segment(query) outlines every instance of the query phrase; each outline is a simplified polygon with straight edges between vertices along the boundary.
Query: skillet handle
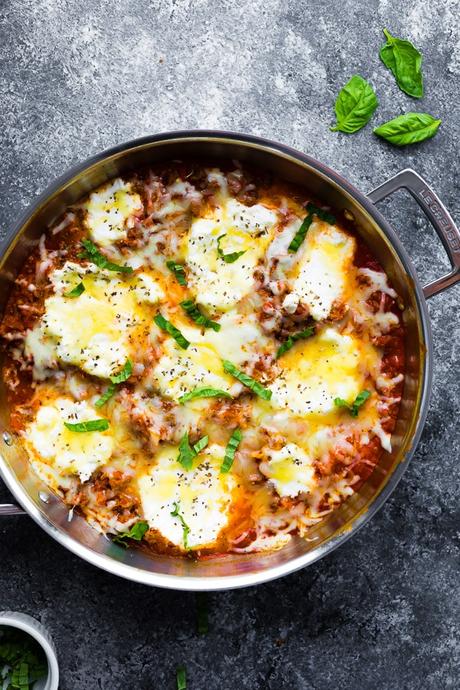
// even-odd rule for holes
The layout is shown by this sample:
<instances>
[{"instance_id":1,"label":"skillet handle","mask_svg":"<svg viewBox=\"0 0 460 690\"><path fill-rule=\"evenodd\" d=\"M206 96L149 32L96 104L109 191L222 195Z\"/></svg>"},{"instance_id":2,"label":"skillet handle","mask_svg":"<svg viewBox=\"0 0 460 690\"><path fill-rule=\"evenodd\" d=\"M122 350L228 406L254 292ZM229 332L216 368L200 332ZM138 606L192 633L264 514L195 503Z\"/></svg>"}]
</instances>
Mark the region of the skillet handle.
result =
<instances>
[{"instance_id":1,"label":"skillet handle","mask_svg":"<svg viewBox=\"0 0 460 690\"><path fill-rule=\"evenodd\" d=\"M7 503L5 504L0 504L0 517L4 516L19 515L24 515L27 513L21 507L15 504Z\"/></svg>"},{"instance_id":2,"label":"skillet handle","mask_svg":"<svg viewBox=\"0 0 460 690\"><path fill-rule=\"evenodd\" d=\"M460 232L449 213L438 197L423 178L412 169L408 168L398 173L368 194L368 198L375 204L401 188L405 188L417 202L433 226L442 242L451 264L452 270L448 273L424 286L423 291L426 299L450 287L460 281Z\"/></svg>"}]
</instances>

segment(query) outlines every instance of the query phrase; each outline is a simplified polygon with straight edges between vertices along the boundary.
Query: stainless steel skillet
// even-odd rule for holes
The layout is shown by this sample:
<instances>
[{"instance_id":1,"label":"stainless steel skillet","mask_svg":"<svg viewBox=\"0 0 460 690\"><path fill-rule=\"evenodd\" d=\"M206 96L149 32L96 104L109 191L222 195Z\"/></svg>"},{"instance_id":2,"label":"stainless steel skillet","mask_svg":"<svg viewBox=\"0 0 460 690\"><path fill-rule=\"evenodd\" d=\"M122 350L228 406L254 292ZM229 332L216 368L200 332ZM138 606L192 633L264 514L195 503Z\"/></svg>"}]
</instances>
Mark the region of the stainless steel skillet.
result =
<instances>
[{"instance_id":1,"label":"stainless steel skillet","mask_svg":"<svg viewBox=\"0 0 460 690\"><path fill-rule=\"evenodd\" d=\"M0 241L0 311L4 305L11 285L24 259L36 244L44 228L71 203L112 177L148 164L182 158L233 159L269 170L279 177L308 189L321 200L339 209L347 209L354 215L360 232L384 267L405 305L407 375L399 419L393 437L393 452L384 454L381 462L361 490L313 530L309 541L294 539L281 551L268 554L235 555L199 562L147 555L135 550L124 550L97 533L78 515L69 523L67 508L34 475L9 428L4 386L0 386L0 473L18 504L0 505L0 515L27 513L49 534L71 551L100 568L134 581L167 588L187 590L215 590L253 585L288 574L317 560L344 542L374 515L390 496L415 450L427 415L431 382L433 349L426 299L460 281L460 234L448 212L426 182L412 170L404 170L366 196L340 175L315 159L278 143L242 134L211 131L183 131L156 135L128 142L100 154L73 168L45 191ZM451 272L422 287L402 243L374 204L402 187L408 190L430 220L445 248L452 266Z\"/></svg>"}]
</instances>

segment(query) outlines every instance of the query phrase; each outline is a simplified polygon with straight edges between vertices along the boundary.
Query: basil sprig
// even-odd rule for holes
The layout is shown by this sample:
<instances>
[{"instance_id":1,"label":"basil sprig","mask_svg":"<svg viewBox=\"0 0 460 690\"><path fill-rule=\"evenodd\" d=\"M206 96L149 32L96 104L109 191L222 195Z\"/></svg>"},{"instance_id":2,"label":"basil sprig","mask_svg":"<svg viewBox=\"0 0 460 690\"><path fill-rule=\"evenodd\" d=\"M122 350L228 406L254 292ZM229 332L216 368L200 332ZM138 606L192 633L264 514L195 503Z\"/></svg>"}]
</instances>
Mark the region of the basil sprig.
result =
<instances>
[{"instance_id":1,"label":"basil sprig","mask_svg":"<svg viewBox=\"0 0 460 690\"><path fill-rule=\"evenodd\" d=\"M188 472L192 467L194 458L207 446L209 440L208 436L203 436L197 443L192 446L190 445L188 432L186 432L181 439L179 446L179 454L177 460Z\"/></svg>"},{"instance_id":2,"label":"basil sprig","mask_svg":"<svg viewBox=\"0 0 460 690\"><path fill-rule=\"evenodd\" d=\"M191 400L202 398L218 397L222 397L232 399L231 395L225 391L218 389L207 387L199 387L180 397L178 401L181 405Z\"/></svg>"},{"instance_id":3,"label":"basil sprig","mask_svg":"<svg viewBox=\"0 0 460 690\"><path fill-rule=\"evenodd\" d=\"M127 539L132 539L136 541L141 541L146 533L149 529L149 525L147 521L143 520L140 520L134 524L127 532L123 532L113 537L113 541L127 547L127 545L124 540Z\"/></svg>"},{"instance_id":4,"label":"basil sprig","mask_svg":"<svg viewBox=\"0 0 460 690\"><path fill-rule=\"evenodd\" d=\"M331 131L340 131L346 133L353 133L364 127L371 118L378 105L378 100L372 87L364 78L359 75L354 75L345 86L341 89L335 103L335 110L337 122L335 126L330 128Z\"/></svg>"},{"instance_id":5,"label":"basil sprig","mask_svg":"<svg viewBox=\"0 0 460 690\"><path fill-rule=\"evenodd\" d=\"M79 296L85 291L85 287L83 283L81 282L78 284L72 289L64 294L64 297L73 298L75 298Z\"/></svg>"},{"instance_id":6,"label":"basil sprig","mask_svg":"<svg viewBox=\"0 0 460 690\"><path fill-rule=\"evenodd\" d=\"M441 123L441 119L435 119L431 115L424 113L414 113L410 112L402 115L381 125L373 130L376 135L384 139L395 146L403 146L421 142L434 136L436 133Z\"/></svg>"},{"instance_id":7,"label":"basil sprig","mask_svg":"<svg viewBox=\"0 0 460 690\"><path fill-rule=\"evenodd\" d=\"M100 268L115 272L128 273L134 272L132 267L125 265L122 266L109 261L97 248L95 244L91 241L86 239L82 239L82 244L85 251L78 255L81 258L85 258L89 260Z\"/></svg>"},{"instance_id":8,"label":"basil sprig","mask_svg":"<svg viewBox=\"0 0 460 690\"><path fill-rule=\"evenodd\" d=\"M159 328L167 333L173 337L182 349L186 349L189 347L190 343L177 328L160 314L158 314L154 317L154 321Z\"/></svg>"},{"instance_id":9,"label":"basil sprig","mask_svg":"<svg viewBox=\"0 0 460 690\"><path fill-rule=\"evenodd\" d=\"M270 400L272 396L272 391L266 388L261 384L246 373L241 371L228 360L223 360L223 367L225 372L231 375L264 400Z\"/></svg>"},{"instance_id":10,"label":"basil sprig","mask_svg":"<svg viewBox=\"0 0 460 690\"><path fill-rule=\"evenodd\" d=\"M220 473L228 473L230 470L233 464L236 451L242 439L242 434L241 430L237 428L233 432L227 444L226 448L223 462L220 469Z\"/></svg>"},{"instance_id":11,"label":"basil sprig","mask_svg":"<svg viewBox=\"0 0 460 690\"><path fill-rule=\"evenodd\" d=\"M352 417L358 417L359 410L370 396L372 394L367 390L362 390L351 405L343 399L338 397L334 399L334 404L338 407L347 409L347 410Z\"/></svg>"},{"instance_id":12,"label":"basil sprig","mask_svg":"<svg viewBox=\"0 0 460 690\"><path fill-rule=\"evenodd\" d=\"M173 517L177 517L180 522L182 526L183 534L183 542L185 550L189 550L188 541L188 536L190 532L190 528L186 522L184 518L179 511L179 504L176 502L174 502L174 510L169 514Z\"/></svg>"},{"instance_id":13,"label":"basil sprig","mask_svg":"<svg viewBox=\"0 0 460 690\"><path fill-rule=\"evenodd\" d=\"M187 282L184 265L177 263L173 260L169 260L165 263L168 268L174 275L178 283L182 286L186 286Z\"/></svg>"},{"instance_id":14,"label":"basil sprig","mask_svg":"<svg viewBox=\"0 0 460 690\"><path fill-rule=\"evenodd\" d=\"M292 253L296 252L305 239L308 231L314 219L314 215L322 220L331 224L336 224L336 219L332 214L325 210L318 207L310 201L306 207L307 215L299 228L295 234L287 250Z\"/></svg>"},{"instance_id":15,"label":"basil sprig","mask_svg":"<svg viewBox=\"0 0 460 690\"><path fill-rule=\"evenodd\" d=\"M98 408L104 405L114 394L116 390L116 386L121 383L126 381L130 377L132 373L132 362L128 359L122 369L119 373L115 375L110 377L111 384L108 387L106 391L94 404Z\"/></svg>"},{"instance_id":16,"label":"basil sprig","mask_svg":"<svg viewBox=\"0 0 460 690\"><path fill-rule=\"evenodd\" d=\"M185 313L196 323L201 326L205 328L210 328L217 332L221 330L221 326L218 322L213 321L203 314L195 303L191 300L183 300L180 304Z\"/></svg>"},{"instance_id":17,"label":"basil sprig","mask_svg":"<svg viewBox=\"0 0 460 690\"><path fill-rule=\"evenodd\" d=\"M315 332L315 328L310 326L303 330L294 334L289 336L286 341L284 341L278 349L276 355L276 359L278 359L287 351L291 349L296 342L302 339L306 339L312 336Z\"/></svg>"},{"instance_id":18,"label":"basil sprig","mask_svg":"<svg viewBox=\"0 0 460 690\"><path fill-rule=\"evenodd\" d=\"M65 427L69 430L75 432L83 432L104 431L108 429L110 425L109 420L105 419L97 419L76 423L64 422Z\"/></svg>"},{"instance_id":19,"label":"basil sprig","mask_svg":"<svg viewBox=\"0 0 460 690\"><path fill-rule=\"evenodd\" d=\"M410 41L397 38L391 35L387 29L383 29L383 32L388 42L380 48L379 56L386 67L390 69L393 74L400 89L409 95L415 98L423 98L423 78L421 69L422 61L422 55Z\"/></svg>"},{"instance_id":20,"label":"basil sprig","mask_svg":"<svg viewBox=\"0 0 460 690\"><path fill-rule=\"evenodd\" d=\"M222 249L220 245L221 240L227 235L222 233L217 239L217 251L218 255L224 262L229 263L233 263L247 251L245 250L239 251L225 254Z\"/></svg>"}]
</instances>

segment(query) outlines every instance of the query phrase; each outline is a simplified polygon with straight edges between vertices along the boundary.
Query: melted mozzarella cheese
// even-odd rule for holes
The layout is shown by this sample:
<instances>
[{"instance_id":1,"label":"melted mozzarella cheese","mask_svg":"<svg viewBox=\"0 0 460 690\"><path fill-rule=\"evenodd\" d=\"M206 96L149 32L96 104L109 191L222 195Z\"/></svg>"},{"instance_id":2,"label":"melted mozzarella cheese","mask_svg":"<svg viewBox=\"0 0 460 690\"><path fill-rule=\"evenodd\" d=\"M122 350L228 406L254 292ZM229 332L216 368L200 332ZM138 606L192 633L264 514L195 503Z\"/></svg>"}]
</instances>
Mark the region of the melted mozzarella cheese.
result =
<instances>
[{"instance_id":1,"label":"melted mozzarella cheese","mask_svg":"<svg viewBox=\"0 0 460 690\"><path fill-rule=\"evenodd\" d=\"M123 181L120 177L89 195L88 201L83 205L86 212L86 217L85 221L94 242L100 246L105 247L119 240L126 239L128 227L132 227L135 216L142 212L143 206L140 196L132 190L132 185Z\"/></svg>"},{"instance_id":2,"label":"melted mozzarella cheese","mask_svg":"<svg viewBox=\"0 0 460 690\"><path fill-rule=\"evenodd\" d=\"M197 387L208 387L219 388L236 396L243 388L234 378L223 371L222 359L231 360L236 366L251 361L270 347L270 342L262 332L255 314L243 315L233 310L221 316L219 323L221 328L218 332L211 329L203 330L185 320L184 315L176 314L171 319L191 345L185 350L181 348L169 336L162 344L163 353L153 370L153 378L156 385L162 393L176 401L181 396ZM203 400L189 402L192 406L203 407Z\"/></svg>"},{"instance_id":3,"label":"melted mozzarella cheese","mask_svg":"<svg viewBox=\"0 0 460 690\"><path fill-rule=\"evenodd\" d=\"M264 206L259 204L249 207L245 206L234 199L223 199L221 205L216 208L213 217L195 219L192 223L189 234L186 252L186 258L190 273L189 283L196 294L196 300L202 305L214 311L228 311L254 288L254 271L263 255L270 238L270 232L276 221L276 214ZM226 263L217 253L217 240L222 235L220 247L225 254L241 251L246 252L232 263Z\"/></svg>"},{"instance_id":4,"label":"melted mozzarella cheese","mask_svg":"<svg viewBox=\"0 0 460 690\"><path fill-rule=\"evenodd\" d=\"M292 311L293 300L307 306L312 317L316 320L327 319L335 302L343 301L349 280L348 275L355 251L356 242L353 238L335 226L331 226L321 221L314 221L311 226L306 238L300 249L301 255L296 269L297 273L293 281L291 293L286 298L286 306Z\"/></svg>"},{"instance_id":5,"label":"melted mozzarella cheese","mask_svg":"<svg viewBox=\"0 0 460 690\"><path fill-rule=\"evenodd\" d=\"M77 423L100 418L100 413L86 402L74 402L67 398L60 398L39 408L35 418L28 426L24 433L25 444L31 459L50 465L62 475L77 474L82 481L87 481L95 469L108 461L112 454L114 445L111 428L103 432L98 431L90 432L74 432L65 427L64 422Z\"/></svg>"},{"instance_id":6,"label":"melted mozzarella cheese","mask_svg":"<svg viewBox=\"0 0 460 690\"><path fill-rule=\"evenodd\" d=\"M269 387L272 391L271 404L275 407L288 409L293 415L304 416L311 414L332 412L335 408L334 399L340 397L351 404L364 386L364 378L366 373L375 366L378 360L378 355L375 349L350 335L342 335L332 328L326 328L319 335L298 343L279 360L281 372Z\"/></svg>"},{"instance_id":7,"label":"melted mozzarella cheese","mask_svg":"<svg viewBox=\"0 0 460 690\"><path fill-rule=\"evenodd\" d=\"M316 486L315 473L311 458L306 454L304 450L294 443L289 443L279 450L267 450L268 461L261 463L260 469L270 480L273 484L278 494L282 497L288 496L294 497L301 493L310 493Z\"/></svg>"},{"instance_id":8,"label":"melted mozzarella cheese","mask_svg":"<svg viewBox=\"0 0 460 690\"><path fill-rule=\"evenodd\" d=\"M130 356L132 348L130 334L145 323L151 313L142 306L155 304L164 297L162 290L150 275L143 273L123 280L106 271L101 271L93 265L83 267L69 262L52 274L51 278L56 294L45 300L45 313L36 329L27 335L28 353L34 357L36 378L44 378L43 372L54 363L50 352L55 352L54 357L65 363L77 366L89 374L103 378L108 378L119 371ZM86 290L76 298L66 297L67 293L82 281Z\"/></svg>"},{"instance_id":9,"label":"melted mozzarella cheese","mask_svg":"<svg viewBox=\"0 0 460 690\"><path fill-rule=\"evenodd\" d=\"M178 448L173 446L163 446L155 458L155 464L148 473L138 479L138 485L144 516L150 527L157 530L172 543L184 548L184 529L182 523L178 517L171 515L177 504L181 516L190 530L187 536L187 544L189 548L199 548L212 546L228 522L230 505L232 500L232 492L235 487L235 479L229 474L220 474L225 449L214 444L198 455L191 470L187 471L177 462Z\"/></svg>"},{"instance_id":10,"label":"melted mozzarella cheese","mask_svg":"<svg viewBox=\"0 0 460 690\"><path fill-rule=\"evenodd\" d=\"M198 387L209 387L221 389L233 395L242 388L235 383L234 379L223 371L222 362L213 349L205 345L191 345L185 350L180 348L173 339L167 338L163 344L163 354L153 368L152 373L153 381L163 395L176 401L183 395Z\"/></svg>"}]
</instances>

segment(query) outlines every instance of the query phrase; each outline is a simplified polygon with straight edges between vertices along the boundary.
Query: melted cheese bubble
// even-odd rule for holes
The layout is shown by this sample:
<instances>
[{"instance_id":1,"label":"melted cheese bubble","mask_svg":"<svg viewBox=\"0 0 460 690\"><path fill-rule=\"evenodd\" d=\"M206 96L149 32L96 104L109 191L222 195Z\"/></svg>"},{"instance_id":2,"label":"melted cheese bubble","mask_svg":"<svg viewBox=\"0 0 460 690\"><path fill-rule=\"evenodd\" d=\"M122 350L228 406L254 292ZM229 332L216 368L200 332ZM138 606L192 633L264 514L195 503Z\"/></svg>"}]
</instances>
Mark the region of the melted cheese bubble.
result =
<instances>
[{"instance_id":1,"label":"melted cheese bubble","mask_svg":"<svg viewBox=\"0 0 460 690\"><path fill-rule=\"evenodd\" d=\"M110 426L107 431L79 432L71 431L65 427L64 422L68 422L73 424L100 418L101 414L85 401L75 402L67 398L59 398L54 401L40 407L34 420L29 424L24 435L26 446L32 461L36 460L48 464L62 474L77 474L82 481L87 481L96 468L106 463L112 455L114 443Z\"/></svg>"},{"instance_id":2,"label":"melted cheese bubble","mask_svg":"<svg viewBox=\"0 0 460 690\"><path fill-rule=\"evenodd\" d=\"M214 443L197 456L191 470L187 471L177 462L178 448L174 446L163 446L155 458L155 464L148 473L138 479L138 485L144 516L151 528L158 530L168 541L182 548L212 547L221 531L228 523L232 492L236 484L231 474L219 474L225 450ZM185 545L184 525L178 517L171 515L176 506L189 529Z\"/></svg>"}]
</instances>

